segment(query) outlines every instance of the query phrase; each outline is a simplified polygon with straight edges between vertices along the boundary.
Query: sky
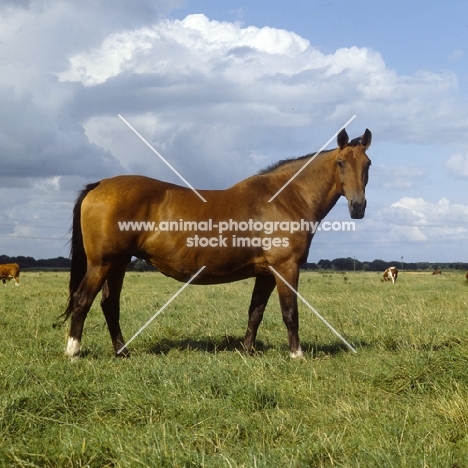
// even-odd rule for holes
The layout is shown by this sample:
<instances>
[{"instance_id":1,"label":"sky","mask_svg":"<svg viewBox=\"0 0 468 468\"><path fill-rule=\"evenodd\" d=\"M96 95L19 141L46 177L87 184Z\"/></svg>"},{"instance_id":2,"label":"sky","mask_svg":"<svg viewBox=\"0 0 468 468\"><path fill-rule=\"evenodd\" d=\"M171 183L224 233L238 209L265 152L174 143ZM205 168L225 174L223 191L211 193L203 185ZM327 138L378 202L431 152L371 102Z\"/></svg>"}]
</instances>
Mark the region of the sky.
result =
<instances>
[{"instance_id":1,"label":"sky","mask_svg":"<svg viewBox=\"0 0 468 468\"><path fill-rule=\"evenodd\" d=\"M320 149L352 116L356 116L347 129L351 138L361 135L367 127L373 132L372 144L367 153L372 161L366 193L367 205L365 219L355 221L355 232L317 232L309 254L309 262L350 256L362 261L381 259L388 261L468 262L468 3L463 0L441 2L293 0L289 1L185 0L81 0L0 0L0 255L42 258L67 257L72 210L77 193L85 184L121 174L140 174L184 185L182 181L119 119L119 113L193 186L200 189L224 189L280 159L303 155ZM331 222L350 221L346 201L343 197L325 219Z\"/></svg>"}]
</instances>

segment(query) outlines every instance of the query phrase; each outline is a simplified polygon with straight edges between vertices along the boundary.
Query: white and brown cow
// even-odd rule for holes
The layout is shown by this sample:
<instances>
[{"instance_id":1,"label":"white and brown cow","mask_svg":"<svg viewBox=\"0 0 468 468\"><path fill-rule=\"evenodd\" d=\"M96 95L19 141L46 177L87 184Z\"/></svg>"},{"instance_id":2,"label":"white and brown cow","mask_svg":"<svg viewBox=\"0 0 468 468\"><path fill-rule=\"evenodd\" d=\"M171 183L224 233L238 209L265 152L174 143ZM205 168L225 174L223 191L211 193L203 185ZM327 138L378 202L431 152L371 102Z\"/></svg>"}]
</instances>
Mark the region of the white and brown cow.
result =
<instances>
[{"instance_id":1,"label":"white and brown cow","mask_svg":"<svg viewBox=\"0 0 468 468\"><path fill-rule=\"evenodd\" d=\"M5 286L6 286L6 281L8 280L14 279L14 284L19 287L19 279L20 269L18 264L16 263L12 263L10 264L0 264L0 278Z\"/></svg>"},{"instance_id":2,"label":"white and brown cow","mask_svg":"<svg viewBox=\"0 0 468 468\"><path fill-rule=\"evenodd\" d=\"M382 282L387 281L392 281L392 283L395 283L397 279L398 274L398 270L396 267L392 266L392 267L387 268L383 274L383 277Z\"/></svg>"}]
</instances>

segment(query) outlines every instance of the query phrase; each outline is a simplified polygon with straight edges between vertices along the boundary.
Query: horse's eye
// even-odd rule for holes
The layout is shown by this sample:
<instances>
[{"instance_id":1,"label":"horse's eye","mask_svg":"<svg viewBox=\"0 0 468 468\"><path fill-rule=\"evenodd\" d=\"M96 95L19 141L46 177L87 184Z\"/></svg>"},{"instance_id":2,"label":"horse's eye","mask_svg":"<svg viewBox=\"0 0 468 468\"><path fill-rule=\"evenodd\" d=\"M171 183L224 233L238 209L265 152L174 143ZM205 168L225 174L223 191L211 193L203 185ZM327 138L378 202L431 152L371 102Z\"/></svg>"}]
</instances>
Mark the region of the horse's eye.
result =
<instances>
[{"instance_id":1,"label":"horse's eye","mask_svg":"<svg viewBox=\"0 0 468 468\"><path fill-rule=\"evenodd\" d=\"M343 167L344 169L345 163L343 160L337 160L338 167L342 169Z\"/></svg>"}]
</instances>

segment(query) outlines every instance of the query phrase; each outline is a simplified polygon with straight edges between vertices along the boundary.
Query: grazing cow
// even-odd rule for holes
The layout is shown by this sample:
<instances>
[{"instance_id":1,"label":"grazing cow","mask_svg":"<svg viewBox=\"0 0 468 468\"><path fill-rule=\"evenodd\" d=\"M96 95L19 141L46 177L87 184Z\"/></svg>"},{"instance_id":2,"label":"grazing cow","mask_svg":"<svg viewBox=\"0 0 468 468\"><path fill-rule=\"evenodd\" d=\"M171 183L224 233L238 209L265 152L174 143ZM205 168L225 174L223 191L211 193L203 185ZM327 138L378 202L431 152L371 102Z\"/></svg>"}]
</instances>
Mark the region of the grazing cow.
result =
<instances>
[{"instance_id":1,"label":"grazing cow","mask_svg":"<svg viewBox=\"0 0 468 468\"><path fill-rule=\"evenodd\" d=\"M0 264L0 278L6 287L6 283L7 279L8 281L12 279L13 278L16 286L19 286L19 277L20 269L18 264L14 263L10 264Z\"/></svg>"},{"instance_id":2,"label":"grazing cow","mask_svg":"<svg viewBox=\"0 0 468 468\"><path fill-rule=\"evenodd\" d=\"M441 275L442 273L440 269L435 269L432 274L433 275Z\"/></svg>"},{"instance_id":3,"label":"grazing cow","mask_svg":"<svg viewBox=\"0 0 468 468\"><path fill-rule=\"evenodd\" d=\"M466 279L468 282L468 270L466 273Z\"/></svg>"},{"instance_id":4,"label":"grazing cow","mask_svg":"<svg viewBox=\"0 0 468 468\"><path fill-rule=\"evenodd\" d=\"M397 279L398 274L398 270L397 268L392 266L392 267L387 268L383 274L383 277L382 282L387 281L392 281L392 283L395 283Z\"/></svg>"}]
</instances>

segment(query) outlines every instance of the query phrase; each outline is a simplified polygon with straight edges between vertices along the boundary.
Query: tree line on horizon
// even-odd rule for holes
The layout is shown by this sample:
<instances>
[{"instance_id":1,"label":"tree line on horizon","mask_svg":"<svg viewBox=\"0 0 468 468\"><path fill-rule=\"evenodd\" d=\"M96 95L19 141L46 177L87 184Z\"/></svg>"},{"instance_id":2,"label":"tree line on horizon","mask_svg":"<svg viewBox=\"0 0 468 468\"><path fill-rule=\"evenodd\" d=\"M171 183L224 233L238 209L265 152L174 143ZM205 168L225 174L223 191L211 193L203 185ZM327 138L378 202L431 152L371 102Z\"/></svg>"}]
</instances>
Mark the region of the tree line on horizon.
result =
<instances>
[{"instance_id":1,"label":"tree line on horizon","mask_svg":"<svg viewBox=\"0 0 468 468\"><path fill-rule=\"evenodd\" d=\"M372 261L362 261L349 257L345 258L337 258L333 260L322 259L316 263L307 262L301 266L301 270L312 271L329 270L340 271L374 271L378 272L383 271L391 266L395 266L400 270L419 270L428 271L437 269L444 270L468 270L468 262L417 262L385 261L380 259L376 259ZM43 259L37 259L27 256L20 256L12 257L5 255L0 255L0 264L9 263L18 263L21 269L50 269L69 270L71 265L71 259L59 256L55 258ZM145 261L141 259L135 259L129 264L128 271L156 271L153 267Z\"/></svg>"},{"instance_id":2,"label":"tree line on horizon","mask_svg":"<svg viewBox=\"0 0 468 468\"><path fill-rule=\"evenodd\" d=\"M385 261L380 259L376 259L372 261L360 261L350 257L344 258L337 258L333 260L325 260L323 259L316 263L310 263L308 262L301 266L301 269L310 271L319 270L354 271L371 271L382 272L393 265L400 270L421 271L433 271L437 269L442 270L468 270L468 262L417 262Z\"/></svg>"}]
</instances>

